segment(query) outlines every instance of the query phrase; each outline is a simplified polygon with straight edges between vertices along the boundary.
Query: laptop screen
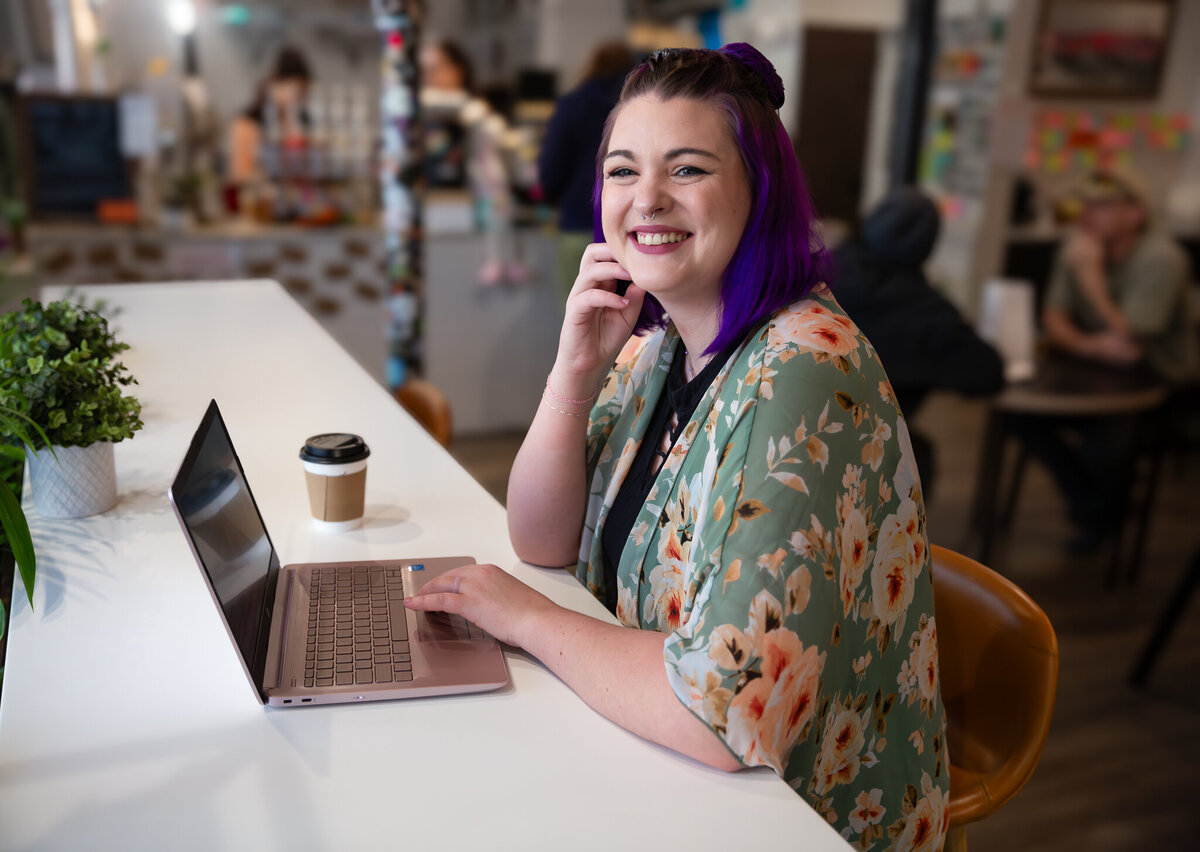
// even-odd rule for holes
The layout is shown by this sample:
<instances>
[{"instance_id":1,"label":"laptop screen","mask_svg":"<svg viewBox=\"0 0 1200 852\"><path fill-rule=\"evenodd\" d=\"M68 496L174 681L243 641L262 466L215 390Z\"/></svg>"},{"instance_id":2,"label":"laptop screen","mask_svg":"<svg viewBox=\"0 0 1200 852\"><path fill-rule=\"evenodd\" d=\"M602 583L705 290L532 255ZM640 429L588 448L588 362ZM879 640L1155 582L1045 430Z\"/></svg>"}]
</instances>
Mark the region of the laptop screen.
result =
<instances>
[{"instance_id":1,"label":"laptop screen","mask_svg":"<svg viewBox=\"0 0 1200 852\"><path fill-rule=\"evenodd\" d=\"M193 546L256 688L261 692L271 614L279 564L215 400L207 409L169 493Z\"/></svg>"}]
</instances>

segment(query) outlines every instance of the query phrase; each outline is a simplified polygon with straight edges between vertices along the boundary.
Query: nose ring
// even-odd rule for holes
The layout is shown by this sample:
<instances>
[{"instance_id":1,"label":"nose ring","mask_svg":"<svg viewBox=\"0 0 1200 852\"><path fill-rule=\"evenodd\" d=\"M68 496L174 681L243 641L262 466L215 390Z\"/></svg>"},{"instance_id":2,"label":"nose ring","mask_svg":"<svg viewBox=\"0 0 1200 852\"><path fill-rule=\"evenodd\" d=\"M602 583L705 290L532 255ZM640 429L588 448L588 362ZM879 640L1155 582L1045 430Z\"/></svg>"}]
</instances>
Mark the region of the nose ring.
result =
<instances>
[{"instance_id":1,"label":"nose ring","mask_svg":"<svg viewBox=\"0 0 1200 852\"><path fill-rule=\"evenodd\" d=\"M654 220L656 213L654 210L648 218L645 214L640 214L643 221L649 220L652 221Z\"/></svg>"}]
</instances>

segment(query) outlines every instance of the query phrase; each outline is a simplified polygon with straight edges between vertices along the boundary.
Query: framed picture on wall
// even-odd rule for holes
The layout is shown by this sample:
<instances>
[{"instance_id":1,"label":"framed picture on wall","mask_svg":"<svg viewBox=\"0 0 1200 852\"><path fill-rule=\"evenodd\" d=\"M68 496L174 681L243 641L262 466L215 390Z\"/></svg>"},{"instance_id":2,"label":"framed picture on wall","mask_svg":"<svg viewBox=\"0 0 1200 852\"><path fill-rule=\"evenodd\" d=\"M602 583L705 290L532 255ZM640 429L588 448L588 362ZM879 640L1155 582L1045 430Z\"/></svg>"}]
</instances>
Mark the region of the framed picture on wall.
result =
<instances>
[{"instance_id":1,"label":"framed picture on wall","mask_svg":"<svg viewBox=\"0 0 1200 852\"><path fill-rule=\"evenodd\" d=\"M1151 98L1157 95L1168 51L1176 0L1042 0L1039 23L1034 42L1029 89L1033 95L1060 97Z\"/></svg>"}]
</instances>

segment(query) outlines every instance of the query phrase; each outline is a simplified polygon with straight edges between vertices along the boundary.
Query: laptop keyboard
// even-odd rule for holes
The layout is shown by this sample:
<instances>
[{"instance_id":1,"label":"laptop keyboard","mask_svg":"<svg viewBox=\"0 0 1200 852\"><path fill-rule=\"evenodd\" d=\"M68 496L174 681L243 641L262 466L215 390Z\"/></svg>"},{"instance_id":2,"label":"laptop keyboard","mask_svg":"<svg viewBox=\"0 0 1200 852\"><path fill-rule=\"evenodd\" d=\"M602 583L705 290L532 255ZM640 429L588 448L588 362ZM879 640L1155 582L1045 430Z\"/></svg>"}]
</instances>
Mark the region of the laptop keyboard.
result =
<instances>
[{"instance_id":1,"label":"laptop keyboard","mask_svg":"<svg viewBox=\"0 0 1200 852\"><path fill-rule=\"evenodd\" d=\"M413 676L407 629L402 565L375 565L333 566L313 570L311 576L309 622L306 647L305 686L349 685L411 681Z\"/></svg>"}]
</instances>

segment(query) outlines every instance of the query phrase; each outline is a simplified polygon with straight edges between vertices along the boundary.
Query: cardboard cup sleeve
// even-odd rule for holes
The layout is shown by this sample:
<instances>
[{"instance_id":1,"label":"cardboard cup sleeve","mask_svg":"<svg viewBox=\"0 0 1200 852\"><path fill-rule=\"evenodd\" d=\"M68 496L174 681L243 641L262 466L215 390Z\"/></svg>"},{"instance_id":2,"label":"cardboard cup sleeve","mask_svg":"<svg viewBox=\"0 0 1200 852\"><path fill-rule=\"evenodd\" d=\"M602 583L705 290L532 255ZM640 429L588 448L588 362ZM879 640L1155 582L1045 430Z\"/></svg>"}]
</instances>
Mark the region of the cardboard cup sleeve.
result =
<instances>
[{"instance_id":1,"label":"cardboard cup sleeve","mask_svg":"<svg viewBox=\"0 0 1200 852\"><path fill-rule=\"evenodd\" d=\"M305 462L304 467L311 512L315 520L333 523L339 523L361 519L364 513L366 474L366 460L340 465Z\"/></svg>"}]
</instances>

